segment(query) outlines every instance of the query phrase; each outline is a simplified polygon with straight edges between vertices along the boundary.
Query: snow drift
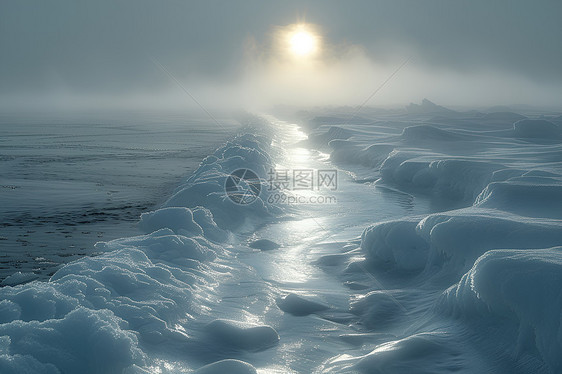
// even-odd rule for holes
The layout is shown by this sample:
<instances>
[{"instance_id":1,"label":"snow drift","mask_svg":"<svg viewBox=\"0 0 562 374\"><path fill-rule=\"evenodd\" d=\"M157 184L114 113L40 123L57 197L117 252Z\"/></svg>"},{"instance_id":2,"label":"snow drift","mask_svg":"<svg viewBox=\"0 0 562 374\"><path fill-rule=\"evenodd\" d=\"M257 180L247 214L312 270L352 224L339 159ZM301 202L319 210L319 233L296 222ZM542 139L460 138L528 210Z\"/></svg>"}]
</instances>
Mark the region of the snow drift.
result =
<instances>
[{"instance_id":1,"label":"snow drift","mask_svg":"<svg viewBox=\"0 0 562 374\"><path fill-rule=\"evenodd\" d=\"M179 187L162 209L142 214L139 225L146 235L98 243L95 248L106 253L93 257L86 257L65 265L52 276L49 282L35 282L0 289L0 372L5 373L148 373L156 357L148 353L164 349L192 351L194 346L210 346L217 339L236 349L265 349L280 338L270 326L245 326L242 322L218 320L209 324L197 338L190 336L191 322L201 313L202 303L195 291L214 283L212 262L225 255L229 234L225 229L249 224L253 218L264 219L277 211L260 199L249 209L241 209L224 195L224 181L227 175L238 168L250 167L263 178L271 161L265 150L269 145L269 139L253 135L243 135L234 139L203 161L198 170ZM216 373L220 372L255 373L255 369L249 364L234 360L226 360L200 369L198 373Z\"/></svg>"},{"instance_id":2,"label":"snow drift","mask_svg":"<svg viewBox=\"0 0 562 374\"><path fill-rule=\"evenodd\" d=\"M351 131L344 140L330 140L333 161L361 174L364 180L376 180L375 186L387 186L419 199L429 199L437 211L426 215L405 217L371 224L362 233L360 247L365 266L354 266L361 258L351 257L341 274L351 284L355 284L361 271L370 271L377 281L369 289L354 288L358 298L349 307L366 333L374 334L372 345L361 354L340 354L325 363L325 371L358 373L447 372L481 372L485 371L519 373L529 372L556 373L562 371L562 267L562 149L560 145L561 131L558 124L544 119L528 118L515 113L457 113L450 115L427 103L410 108L418 112L439 112L439 118L423 118L421 123L412 125L411 121L393 122L394 129L382 132L380 124L368 134L366 125L356 122L340 128ZM405 331L391 326L405 326L396 321L411 321ZM382 337L389 331L397 331L398 336ZM315 131L320 132L328 129L320 124ZM371 168L371 179L363 167Z\"/></svg>"}]
</instances>

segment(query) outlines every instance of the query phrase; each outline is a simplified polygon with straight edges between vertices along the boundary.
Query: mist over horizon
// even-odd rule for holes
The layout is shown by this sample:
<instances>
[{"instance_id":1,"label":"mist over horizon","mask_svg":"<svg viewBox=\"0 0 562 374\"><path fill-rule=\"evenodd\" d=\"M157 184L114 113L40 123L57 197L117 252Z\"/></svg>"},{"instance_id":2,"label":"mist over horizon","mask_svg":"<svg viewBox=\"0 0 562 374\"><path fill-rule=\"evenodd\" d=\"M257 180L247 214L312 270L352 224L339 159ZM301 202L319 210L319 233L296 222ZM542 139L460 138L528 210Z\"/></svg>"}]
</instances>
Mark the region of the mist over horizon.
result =
<instances>
[{"instance_id":1,"label":"mist over horizon","mask_svg":"<svg viewBox=\"0 0 562 374\"><path fill-rule=\"evenodd\" d=\"M58 0L50 2L32 1L4 2L0 14L0 106L5 109L58 108L198 108L197 104L181 89L180 84L203 106L209 108L261 110L279 105L306 106L358 106L380 89L365 105L377 107L398 107L428 99L440 105L462 108L485 108L498 105L514 106L521 105L559 110L562 102L562 50L558 47L562 31L558 16L562 11L562 4L551 0L536 4L520 1L453 3L437 1L356 1L348 4L332 1L318 1L271 3L252 1L236 4L224 1L198 2L107 1L75 2ZM318 40L317 52L305 59L295 59L283 49L283 33L302 23L310 28Z\"/></svg>"}]
</instances>

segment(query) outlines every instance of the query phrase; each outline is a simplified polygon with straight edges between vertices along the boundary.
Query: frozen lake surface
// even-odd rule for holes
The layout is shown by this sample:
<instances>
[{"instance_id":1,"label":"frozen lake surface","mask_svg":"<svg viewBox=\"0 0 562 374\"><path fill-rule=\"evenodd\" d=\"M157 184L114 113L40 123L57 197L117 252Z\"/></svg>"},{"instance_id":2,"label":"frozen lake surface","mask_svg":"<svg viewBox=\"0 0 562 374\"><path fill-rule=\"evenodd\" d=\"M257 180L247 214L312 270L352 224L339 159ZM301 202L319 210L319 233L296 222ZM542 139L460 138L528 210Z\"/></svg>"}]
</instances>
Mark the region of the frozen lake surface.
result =
<instances>
[{"instance_id":1,"label":"frozen lake surface","mask_svg":"<svg viewBox=\"0 0 562 374\"><path fill-rule=\"evenodd\" d=\"M206 118L198 119L187 113L63 113L4 114L0 118L0 281L16 271L33 272L43 279L53 274L60 265L82 256L95 253L93 246L97 241L137 234L136 224L140 213L155 207L163 202L184 176L194 171L201 160L227 138L227 133L234 131L235 121L223 120L222 128Z\"/></svg>"},{"instance_id":2,"label":"frozen lake surface","mask_svg":"<svg viewBox=\"0 0 562 374\"><path fill-rule=\"evenodd\" d=\"M243 373L483 373L559 373L562 369L562 120L560 113L455 112L426 101L399 111L363 111L352 118L346 111L321 109L301 113L288 122L282 116L262 115L209 155L172 190L164 187L139 219L139 235L128 234L114 240L104 238L91 249L100 255L82 257L61 267L47 280L0 288L0 372L5 373ZM176 168L147 163L147 168L139 171L141 181L165 170L177 177ZM135 182L121 186L122 198L141 203ZM6 279L14 284L27 280L25 273ZM164 157L180 168L182 158ZM153 150L149 135L141 145ZM127 174L128 167L111 171L118 175Z\"/></svg>"}]
</instances>

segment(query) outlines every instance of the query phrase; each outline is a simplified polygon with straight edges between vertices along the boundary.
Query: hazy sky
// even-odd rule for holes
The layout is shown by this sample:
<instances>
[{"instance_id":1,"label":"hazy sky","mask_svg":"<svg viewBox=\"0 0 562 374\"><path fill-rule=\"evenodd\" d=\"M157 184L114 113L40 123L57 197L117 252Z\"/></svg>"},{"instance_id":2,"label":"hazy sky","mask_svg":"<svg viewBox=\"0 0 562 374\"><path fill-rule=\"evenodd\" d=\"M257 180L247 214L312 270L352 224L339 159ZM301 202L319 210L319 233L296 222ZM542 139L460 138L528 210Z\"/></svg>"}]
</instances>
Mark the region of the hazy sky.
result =
<instances>
[{"instance_id":1,"label":"hazy sky","mask_svg":"<svg viewBox=\"0 0 562 374\"><path fill-rule=\"evenodd\" d=\"M526 103L552 105L562 102L562 1L422 1L255 1L67 0L0 0L0 96L5 100L16 97L29 97L48 100L54 97L138 97L163 92L181 96L174 84L150 59L157 59L202 100L266 97L275 102L314 104L353 103L371 92L408 57L413 58L370 104L387 104L420 100L424 97L455 105ZM302 22L313 24L321 38L323 51L316 64L310 71L303 71L271 52L276 31L288 25Z\"/></svg>"}]
</instances>

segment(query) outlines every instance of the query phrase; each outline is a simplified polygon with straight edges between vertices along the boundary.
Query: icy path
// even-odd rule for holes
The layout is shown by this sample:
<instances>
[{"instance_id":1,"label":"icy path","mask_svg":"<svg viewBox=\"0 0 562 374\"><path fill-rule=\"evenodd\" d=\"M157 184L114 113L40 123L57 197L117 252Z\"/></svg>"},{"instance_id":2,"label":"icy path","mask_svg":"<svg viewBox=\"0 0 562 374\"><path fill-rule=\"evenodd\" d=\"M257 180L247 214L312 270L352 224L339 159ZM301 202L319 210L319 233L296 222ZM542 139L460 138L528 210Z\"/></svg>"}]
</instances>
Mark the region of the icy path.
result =
<instances>
[{"instance_id":1,"label":"icy path","mask_svg":"<svg viewBox=\"0 0 562 374\"><path fill-rule=\"evenodd\" d=\"M245 319L274 327L280 335L279 344L267 350L237 357L255 365L260 373L311 373L322 368L322 363L342 352L348 352L356 343L349 344L362 329L354 325L358 318L349 312L349 306L354 294L353 288L368 289L378 280L364 273L358 276L358 282L344 282L330 269L343 266L350 256L362 257L358 250L361 232L371 223L428 211L427 203L401 193L385 192L368 184L356 183L351 174L333 165L326 154L303 147L301 141L307 138L298 126L268 117L275 130L274 146L283 149L276 167L291 172L295 170L337 170L338 179L337 190L315 189L313 196L334 196L338 202L321 204L290 204L291 218L268 224L254 232L239 234L237 239L243 244L265 239L281 244L280 248L262 251L243 245L233 250L239 261L247 267L247 272L216 289L218 301L211 309L212 318ZM295 300L292 311L281 302L288 295L302 297ZM302 300L311 301L319 305L299 304Z\"/></svg>"}]
</instances>

